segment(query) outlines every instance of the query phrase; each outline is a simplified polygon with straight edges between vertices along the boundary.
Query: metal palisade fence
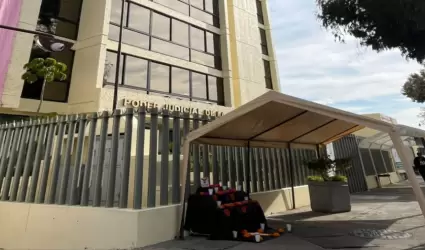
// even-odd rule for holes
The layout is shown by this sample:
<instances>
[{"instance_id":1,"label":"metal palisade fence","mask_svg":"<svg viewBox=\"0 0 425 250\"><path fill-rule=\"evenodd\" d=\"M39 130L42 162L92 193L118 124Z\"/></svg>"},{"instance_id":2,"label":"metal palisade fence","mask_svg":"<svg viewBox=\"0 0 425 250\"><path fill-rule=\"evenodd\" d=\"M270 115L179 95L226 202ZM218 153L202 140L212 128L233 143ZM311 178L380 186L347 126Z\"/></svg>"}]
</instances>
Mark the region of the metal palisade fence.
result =
<instances>
[{"instance_id":1,"label":"metal palisade fence","mask_svg":"<svg viewBox=\"0 0 425 250\"><path fill-rule=\"evenodd\" d=\"M191 131L217 118L201 115L146 108L143 106L137 109L117 110L113 113L107 112L62 116L14 122L0 125L0 193L1 201L10 201L66 205L130 208L137 209L180 203L180 163L182 158L180 149L184 136ZM248 170L251 177L250 186L252 192L260 192L307 184L306 177L312 174L305 166L305 161L316 157L316 151L303 149L292 149L291 163L288 149L262 148L252 148L249 155L246 148L203 145L192 145L188 186L193 190L197 187L202 176L210 176L211 182L236 187L240 185L246 188L245 174Z\"/></svg>"}]
</instances>

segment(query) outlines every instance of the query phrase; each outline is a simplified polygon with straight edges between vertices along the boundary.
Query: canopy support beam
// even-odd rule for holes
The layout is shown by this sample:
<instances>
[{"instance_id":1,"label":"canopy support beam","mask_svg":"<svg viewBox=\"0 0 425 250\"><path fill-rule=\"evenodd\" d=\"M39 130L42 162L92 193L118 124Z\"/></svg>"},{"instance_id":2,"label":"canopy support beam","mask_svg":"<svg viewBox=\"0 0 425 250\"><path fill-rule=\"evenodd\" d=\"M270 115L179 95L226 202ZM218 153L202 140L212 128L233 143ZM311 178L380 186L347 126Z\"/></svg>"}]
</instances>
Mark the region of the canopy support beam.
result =
<instances>
[{"instance_id":1,"label":"canopy support beam","mask_svg":"<svg viewBox=\"0 0 425 250\"><path fill-rule=\"evenodd\" d=\"M425 218L425 198L418 181L416 178L416 176L412 167L410 167L412 163L408 157L408 153L404 145L399 132L397 131L393 131L395 132L390 132L390 136L393 142L393 144L397 152L398 153L403 164L403 166L407 174L409 182L411 185L414 193L421 209L423 215Z\"/></svg>"}]
</instances>

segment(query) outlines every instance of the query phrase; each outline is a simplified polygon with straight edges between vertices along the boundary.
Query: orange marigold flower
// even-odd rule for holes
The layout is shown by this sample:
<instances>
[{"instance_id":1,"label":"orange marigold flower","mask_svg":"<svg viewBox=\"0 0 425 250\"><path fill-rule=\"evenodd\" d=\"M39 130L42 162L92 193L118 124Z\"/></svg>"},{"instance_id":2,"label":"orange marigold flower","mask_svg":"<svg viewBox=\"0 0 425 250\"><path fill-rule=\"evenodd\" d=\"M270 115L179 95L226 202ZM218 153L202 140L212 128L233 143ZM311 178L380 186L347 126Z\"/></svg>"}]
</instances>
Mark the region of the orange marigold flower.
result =
<instances>
[{"instance_id":1,"label":"orange marigold flower","mask_svg":"<svg viewBox=\"0 0 425 250\"><path fill-rule=\"evenodd\" d=\"M284 231L284 229L280 228L278 230L279 233L283 233Z\"/></svg>"},{"instance_id":2,"label":"orange marigold flower","mask_svg":"<svg viewBox=\"0 0 425 250\"><path fill-rule=\"evenodd\" d=\"M279 237L281 235L278 233L273 233L272 236L275 237Z\"/></svg>"},{"instance_id":3,"label":"orange marigold flower","mask_svg":"<svg viewBox=\"0 0 425 250\"><path fill-rule=\"evenodd\" d=\"M260 233L264 233L264 230L260 229L258 229L257 232Z\"/></svg>"}]
</instances>

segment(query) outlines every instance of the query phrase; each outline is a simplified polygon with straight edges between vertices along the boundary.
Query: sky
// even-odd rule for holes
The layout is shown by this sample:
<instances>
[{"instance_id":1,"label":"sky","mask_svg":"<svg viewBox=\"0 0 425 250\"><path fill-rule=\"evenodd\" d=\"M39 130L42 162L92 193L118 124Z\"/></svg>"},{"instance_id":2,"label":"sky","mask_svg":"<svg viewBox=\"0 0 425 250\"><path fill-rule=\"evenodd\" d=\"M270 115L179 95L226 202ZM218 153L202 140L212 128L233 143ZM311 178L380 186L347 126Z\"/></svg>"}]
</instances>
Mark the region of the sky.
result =
<instances>
[{"instance_id":1,"label":"sky","mask_svg":"<svg viewBox=\"0 0 425 250\"><path fill-rule=\"evenodd\" d=\"M359 45L358 41L349 36L345 37L345 43L341 43L335 40L331 33L322 28L315 15L316 11L315 0L269 0L269 7L271 16L273 41L278 62L281 89L284 93L360 114L379 113L395 118L399 123L416 127L420 126L418 116L421 105L412 102L401 94L401 88L409 74L418 72L422 66L414 61L408 61L402 57L398 50L394 50L378 53Z\"/></svg>"}]
</instances>

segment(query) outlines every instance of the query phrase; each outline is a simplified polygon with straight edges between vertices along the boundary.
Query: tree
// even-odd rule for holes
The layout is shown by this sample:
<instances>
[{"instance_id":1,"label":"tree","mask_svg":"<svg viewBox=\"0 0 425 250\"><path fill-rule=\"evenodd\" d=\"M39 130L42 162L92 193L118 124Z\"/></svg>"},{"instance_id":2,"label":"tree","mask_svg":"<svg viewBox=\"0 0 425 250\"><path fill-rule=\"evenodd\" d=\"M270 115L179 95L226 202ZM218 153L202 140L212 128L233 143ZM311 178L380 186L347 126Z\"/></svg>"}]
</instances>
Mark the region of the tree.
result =
<instances>
[{"instance_id":1,"label":"tree","mask_svg":"<svg viewBox=\"0 0 425 250\"><path fill-rule=\"evenodd\" d=\"M407 80L404 84L402 90L402 94L409 98L414 102L420 103L424 103L425 101L425 69L423 69L418 73L414 73L409 76Z\"/></svg>"},{"instance_id":2,"label":"tree","mask_svg":"<svg viewBox=\"0 0 425 250\"><path fill-rule=\"evenodd\" d=\"M378 52L385 50L398 48L404 57L423 63L425 59L425 0L316 0L317 5L319 10L317 16L324 28L331 30L337 40L344 41L343 34L349 34L360 40L361 45L370 47L374 50Z\"/></svg>"},{"instance_id":3,"label":"tree","mask_svg":"<svg viewBox=\"0 0 425 250\"><path fill-rule=\"evenodd\" d=\"M45 89L46 83L50 83L54 81L62 81L66 80L67 76L66 72L67 70L67 65L61 62L59 62L52 58L45 58L47 59L39 58L35 58L28 63L24 65L24 69L26 72L22 75L22 79L26 82L32 84L39 80L43 80L41 93L40 96L40 101L37 109L37 113L41 112L40 111L44 96Z\"/></svg>"}]
</instances>

